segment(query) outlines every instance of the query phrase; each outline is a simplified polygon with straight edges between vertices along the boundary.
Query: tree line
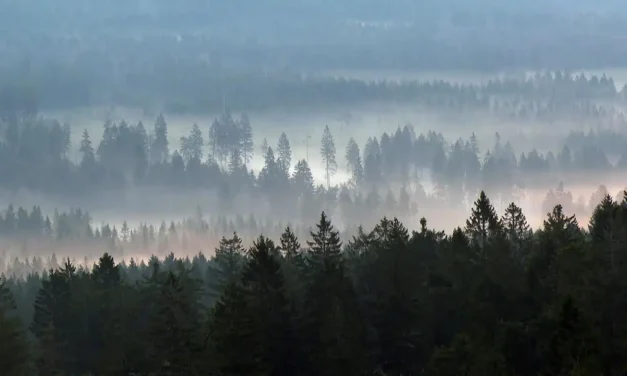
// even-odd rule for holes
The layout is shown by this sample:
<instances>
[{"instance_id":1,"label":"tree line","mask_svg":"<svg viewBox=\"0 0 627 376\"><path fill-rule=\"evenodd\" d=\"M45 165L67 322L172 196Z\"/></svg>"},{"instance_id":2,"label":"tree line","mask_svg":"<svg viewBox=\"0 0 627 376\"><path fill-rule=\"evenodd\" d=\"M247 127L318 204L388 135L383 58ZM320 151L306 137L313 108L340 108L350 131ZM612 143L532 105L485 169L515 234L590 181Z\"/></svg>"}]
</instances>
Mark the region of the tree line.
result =
<instances>
[{"instance_id":1,"label":"tree line","mask_svg":"<svg viewBox=\"0 0 627 376\"><path fill-rule=\"evenodd\" d=\"M176 59L165 59L159 56L154 57L159 63L147 59L140 53L139 61L128 65L112 64L110 55L45 64L17 62L14 68L5 67L0 82L0 92L5 103L4 112L36 105L40 110L59 110L112 104L142 109L150 114L163 110L169 113L190 114L206 114L221 111L226 100L231 110L249 112L278 109L291 110L313 110L380 103L419 106L433 110L461 113L481 110L509 116L514 115L521 118L549 119L570 114L589 117L596 112L608 111L625 100L625 89L617 87L613 77L577 74L564 71L548 71L530 76L496 77L481 83L460 83L442 79L371 80L321 74L304 75L298 72L279 70L229 70L202 59L198 61L183 53Z\"/></svg>"},{"instance_id":2,"label":"tree line","mask_svg":"<svg viewBox=\"0 0 627 376\"><path fill-rule=\"evenodd\" d=\"M374 218L392 214L406 221L411 220L419 208L434 207L467 208L471 199L483 188L502 205L523 199L527 191L555 189L561 183L563 193L573 184L590 181L591 176L603 180L627 167L626 142L616 131L602 130L587 133L573 132L564 140L564 147L558 152L541 153L534 149L518 156L511 143L503 141L497 132L493 146L482 157L477 136L451 142L435 131L417 134L411 125L398 127L396 131L369 138L362 147L352 138L345 147L337 145L330 127L325 127L322 132L319 165L310 166L309 160L294 161L290 140L284 132L274 147L264 139L260 146L253 143L253 128L247 114L236 117L228 111L215 119L208 129L194 124L188 135L180 138L178 148L173 145L164 115L158 116L150 133L142 123L130 124L125 121L105 121L103 135L96 146L87 130L83 132L77 161L69 155L71 128L54 120L21 114L18 121L4 124L4 141L0 146L3 162L0 168L0 187L15 192L25 189L64 199L95 199L108 205L147 205L144 196L170 190L198 195L204 209L210 208L212 215L252 215L259 220L270 215L284 222L305 223L316 213L324 210L331 215L341 212L343 224L352 224L372 212ZM590 212L599 201L579 205L577 198L563 194L557 202L549 197L549 207L559 203L580 215ZM256 173L248 168L254 154L263 156L264 164ZM337 186L330 181L338 171L348 172L348 181ZM322 181L316 182L311 171L320 167L324 173ZM125 192L141 192L140 196L127 196ZM255 210L251 212L252 197Z\"/></svg>"},{"instance_id":3,"label":"tree line","mask_svg":"<svg viewBox=\"0 0 627 376\"><path fill-rule=\"evenodd\" d=\"M285 374L390 375L542 375L621 374L627 366L623 357L625 300L624 275L627 214L627 191L618 203L607 195L596 208L587 229L580 228L575 216L565 213L560 205L553 208L540 228L532 231L519 207L512 203L500 218L487 196L481 192L464 227L447 234L430 228L424 218L419 229L410 231L399 220L383 218L371 231L364 230L344 243L324 212L303 244L288 227L276 242L262 235L247 249L237 235L222 240L212 257L150 259L148 264L118 264L106 253L91 268L77 267L67 259L58 268L20 278L4 279L1 286L0 313L0 361L5 375L116 375Z\"/></svg>"}]
</instances>

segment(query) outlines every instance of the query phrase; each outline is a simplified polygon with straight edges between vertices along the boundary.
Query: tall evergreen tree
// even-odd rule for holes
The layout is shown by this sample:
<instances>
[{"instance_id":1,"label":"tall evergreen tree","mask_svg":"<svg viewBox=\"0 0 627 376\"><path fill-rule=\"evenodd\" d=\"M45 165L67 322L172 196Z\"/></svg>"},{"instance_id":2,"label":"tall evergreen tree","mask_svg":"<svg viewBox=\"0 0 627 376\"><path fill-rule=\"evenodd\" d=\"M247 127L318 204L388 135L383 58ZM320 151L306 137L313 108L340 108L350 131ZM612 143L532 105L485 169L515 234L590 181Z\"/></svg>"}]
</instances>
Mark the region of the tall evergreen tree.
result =
<instances>
[{"instance_id":1,"label":"tall evergreen tree","mask_svg":"<svg viewBox=\"0 0 627 376\"><path fill-rule=\"evenodd\" d=\"M152 163L160 163L167 160L169 158L168 139L168 135L167 124L162 114L159 114L154 125L154 132L153 139L150 150L151 154L151 158L150 159Z\"/></svg>"},{"instance_id":2,"label":"tall evergreen tree","mask_svg":"<svg viewBox=\"0 0 627 376\"><path fill-rule=\"evenodd\" d=\"M327 189L330 188L330 178L337 170L336 154L336 150L332 135L327 124L324 131L321 143L321 157L324 164L327 185Z\"/></svg>"},{"instance_id":3,"label":"tall evergreen tree","mask_svg":"<svg viewBox=\"0 0 627 376\"><path fill-rule=\"evenodd\" d=\"M200 130L197 124L194 124L192 128L188 137L181 137L180 144L181 142L181 154L186 161L195 160L200 161L203 157L203 149L204 141Z\"/></svg>"},{"instance_id":4,"label":"tall evergreen tree","mask_svg":"<svg viewBox=\"0 0 627 376\"><path fill-rule=\"evenodd\" d=\"M502 225L492 205L483 190L475 203L470 217L466 222L466 227L465 231L467 235L473 242L475 244L481 248L485 247L490 239L501 231Z\"/></svg>"},{"instance_id":5,"label":"tall evergreen tree","mask_svg":"<svg viewBox=\"0 0 627 376\"><path fill-rule=\"evenodd\" d=\"M244 112L241 116L239 123L240 132L241 136L241 153L245 164L249 163L252 158L253 154L253 133L248 116Z\"/></svg>"},{"instance_id":6,"label":"tall evergreen tree","mask_svg":"<svg viewBox=\"0 0 627 376\"><path fill-rule=\"evenodd\" d=\"M307 367L304 374L316 375L321 373L340 374L360 374L367 368L365 348L365 325L359 309L356 294L351 281L346 273L341 253L341 243L338 232L333 230L333 227L323 211L320 221L317 225L318 231L311 234L313 239L308 242L309 247L307 288L305 294L305 308L300 325L303 331L306 345L304 349L307 355Z\"/></svg>"},{"instance_id":7,"label":"tall evergreen tree","mask_svg":"<svg viewBox=\"0 0 627 376\"><path fill-rule=\"evenodd\" d=\"M280 168L288 174L291 166L291 161L292 153L289 141L284 133L282 133L279 139L277 150L278 155L277 160L277 164L278 162Z\"/></svg>"},{"instance_id":8,"label":"tall evergreen tree","mask_svg":"<svg viewBox=\"0 0 627 376\"><path fill-rule=\"evenodd\" d=\"M282 234L280 240L280 248L284 253L284 257L290 262L295 260L299 257L300 253L300 248L301 246L298 240L291 227L289 225Z\"/></svg>"},{"instance_id":9,"label":"tall evergreen tree","mask_svg":"<svg viewBox=\"0 0 627 376\"><path fill-rule=\"evenodd\" d=\"M68 336L70 327L74 324L72 314L70 310L71 293L68 275L59 271L50 270L47 280L43 281L35 301L33 321L31 325L31 330L38 342L38 355L36 363L36 368L39 375L46 375L55 376L66 372L73 373L75 365L72 356L73 347Z\"/></svg>"},{"instance_id":10,"label":"tall evergreen tree","mask_svg":"<svg viewBox=\"0 0 627 376\"><path fill-rule=\"evenodd\" d=\"M521 208L514 203L510 203L505 212L501 221L505 230L505 234L511 243L518 259L521 260L525 257L524 252L528 242L532 238L532 233L531 229Z\"/></svg>"},{"instance_id":11,"label":"tall evergreen tree","mask_svg":"<svg viewBox=\"0 0 627 376\"><path fill-rule=\"evenodd\" d=\"M210 261L210 266L209 271L211 276L210 281L210 286L211 292L214 296L218 296L224 287L233 282L237 282L240 278L241 272L245 258L244 249L242 245L242 240L235 232L231 238L222 238L218 247L215 251L214 255Z\"/></svg>"},{"instance_id":12,"label":"tall evergreen tree","mask_svg":"<svg viewBox=\"0 0 627 376\"><path fill-rule=\"evenodd\" d=\"M341 263L341 252L342 244L339 237L339 232L334 230L334 227L323 211L319 221L316 225L318 231L310 233L312 240L307 242L309 247L308 252L308 262L312 264L312 266L322 266L324 262L330 262L329 267L335 267Z\"/></svg>"},{"instance_id":13,"label":"tall evergreen tree","mask_svg":"<svg viewBox=\"0 0 627 376\"><path fill-rule=\"evenodd\" d=\"M28 374L29 358L29 345L21 323L17 315L15 302L11 293L6 285L6 280L0 278L0 367L3 375L10 376L20 376Z\"/></svg>"},{"instance_id":14,"label":"tall evergreen tree","mask_svg":"<svg viewBox=\"0 0 627 376\"><path fill-rule=\"evenodd\" d=\"M89 135L89 134L86 128L83 132L81 140L80 148L79 150L82 156L81 161L81 165L89 165L95 163L95 155Z\"/></svg>"},{"instance_id":15,"label":"tall evergreen tree","mask_svg":"<svg viewBox=\"0 0 627 376\"><path fill-rule=\"evenodd\" d=\"M358 145L352 137L348 143L346 148L345 157L347 164L347 169L350 171L354 170L354 168L360 157L360 151Z\"/></svg>"}]
</instances>

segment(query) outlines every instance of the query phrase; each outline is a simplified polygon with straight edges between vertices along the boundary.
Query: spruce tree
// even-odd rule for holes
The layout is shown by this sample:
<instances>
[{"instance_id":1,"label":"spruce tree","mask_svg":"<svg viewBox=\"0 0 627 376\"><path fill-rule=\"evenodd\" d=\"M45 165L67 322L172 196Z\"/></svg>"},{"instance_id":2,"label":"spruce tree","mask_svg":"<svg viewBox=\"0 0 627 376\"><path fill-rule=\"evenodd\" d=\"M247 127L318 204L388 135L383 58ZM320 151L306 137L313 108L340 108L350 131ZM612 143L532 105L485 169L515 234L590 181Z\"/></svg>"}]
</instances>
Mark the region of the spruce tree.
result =
<instances>
[{"instance_id":1,"label":"spruce tree","mask_svg":"<svg viewBox=\"0 0 627 376\"><path fill-rule=\"evenodd\" d=\"M241 375L254 374L258 372L255 345L250 339L254 337L253 314L250 310L245 292L239 281L229 283L223 288L222 293L211 311L208 321L207 345L208 349L207 355L210 360L210 370L216 375Z\"/></svg>"},{"instance_id":2,"label":"spruce tree","mask_svg":"<svg viewBox=\"0 0 627 376\"><path fill-rule=\"evenodd\" d=\"M360 151L358 145L352 137L348 142L345 153L345 157L347 164L347 169L350 171L354 171L357 163L361 164L360 159Z\"/></svg>"},{"instance_id":3,"label":"spruce tree","mask_svg":"<svg viewBox=\"0 0 627 376\"><path fill-rule=\"evenodd\" d=\"M152 349L150 358L152 371L162 375L202 375L202 370L200 353L203 349L203 341L198 329L200 322L200 314L197 303L200 298L195 285L186 287L185 282L186 277L171 270L158 275L153 297L154 301L154 310L150 313L148 336Z\"/></svg>"},{"instance_id":4,"label":"spruce tree","mask_svg":"<svg viewBox=\"0 0 627 376\"><path fill-rule=\"evenodd\" d=\"M212 296L219 296L223 288L230 283L238 281L241 275L241 271L245 260L244 249L242 245L242 240L235 232L232 238L222 238L219 245L209 263L208 275L210 292Z\"/></svg>"},{"instance_id":5,"label":"spruce tree","mask_svg":"<svg viewBox=\"0 0 627 376\"><path fill-rule=\"evenodd\" d=\"M291 161L292 153L289 141L285 133L282 133L279 139L277 149L278 158L277 156L277 162L280 168L288 175L291 165Z\"/></svg>"},{"instance_id":6,"label":"spruce tree","mask_svg":"<svg viewBox=\"0 0 627 376\"><path fill-rule=\"evenodd\" d=\"M526 256L526 250L528 243L532 236L532 231L521 208L514 203L511 203L506 209L501 221L503 225L505 233L513 248L516 258L521 262Z\"/></svg>"},{"instance_id":7,"label":"spruce tree","mask_svg":"<svg viewBox=\"0 0 627 376\"><path fill-rule=\"evenodd\" d=\"M93 147L87 130L86 128L83 132L79 151L82 155L81 160L81 166L89 166L95 162L95 155Z\"/></svg>"},{"instance_id":8,"label":"spruce tree","mask_svg":"<svg viewBox=\"0 0 627 376\"><path fill-rule=\"evenodd\" d=\"M488 241L502 230L502 225L492 205L483 190L475 203L470 217L466 222L466 227L465 231L467 235L475 245L482 249L486 246Z\"/></svg>"},{"instance_id":9,"label":"spruce tree","mask_svg":"<svg viewBox=\"0 0 627 376\"><path fill-rule=\"evenodd\" d=\"M256 365L260 373L272 375L289 375L297 372L297 361L295 352L297 344L296 335L292 323L291 308L288 300L282 268L279 262L273 254L276 247L272 241L264 237L260 236L249 251L249 259L242 273L242 283L248 302L248 309L253 318L250 329L253 334L251 347L255 353Z\"/></svg>"},{"instance_id":10,"label":"spruce tree","mask_svg":"<svg viewBox=\"0 0 627 376\"><path fill-rule=\"evenodd\" d=\"M330 178L337 170L336 154L336 150L333 138L329 129L328 124L324 130L324 131L321 143L321 155L325 170L327 186L328 189L330 186Z\"/></svg>"},{"instance_id":11,"label":"spruce tree","mask_svg":"<svg viewBox=\"0 0 627 376\"><path fill-rule=\"evenodd\" d=\"M168 141L168 135L167 124L162 114L159 114L155 122L154 127L154 132L153 139L150 150L151 156L150 160L153 164L157 163L161 163L165 161L169 158Z\"/></svg>"},{"instance_id":12,"label":"spruce tree","mask_svg":"<svg viewBox=\"0 0 627 376\"><path fill-rule=\"evenodd\" d=\"M296 236L293 232L291 227L287 226L284 232L282 233L280 241L281 246L280 247L284 254L285 259L289 262L293 262L297 260L301 254L300 253L300 248L301 246Z\"/></svg>"},{"instance_id":13,"label":"spruce tree","mask_svg":"<svg viewBox=\"0 0 627 376\"><path fill-rule=\"evenodd\" d=\"M20 376L28 374L29 358L29 345L21 323L16 314L16 306L12 295L7 286L5 279L0 278L0 369L3 375L10 376Z\"/></svg>"},{"instance_id":14,"label":"spruce tree","mask_svg":"<svg viewBox=\"0 0 627 376\"><path fill-rule=\"evenodd\" d=\"M241 154L245 164L249 163L252 158L253 154L253 133L248 116L244 112L241 116L239 123L240 142Z\"/></svg>"},{"instance_id":15,"label":"spruce tree","mask_svg":"<svg viewBox=\"0 0 627 376\"><path fill-rule=\"evenodd\" d=\"M317 225L318 231L311 234L313 240L308 242L308 249L306 289L303 299L305 303L300 322L300 326L303 332L305 345L304 350L307 355L307 365L306 374L315 375L324 373L331 374L359 374L367 366L365 356L365 326L353 284L346 272L342 258L339 235L323 212Z\"/></svg>"},{"instance_id":16,"label":"spruce tree","mask_svg":"<svg viewBox=\"0 0 627 376\"><path fill-rule=\"evenodd\" d=\"M374 256L368 264L368 269L373 271L358 279L366 285L364 296L370 324L376 332L375 340L372 347L375 351L376 366L386 374L415 374L420 372L422 363L428 359L428 348L424 341L424 333L417 323L424 319L419 302L425 300L425 294L421 296L421 290L416 287L423 283L425 277L420 272L422 261L419 254L411 251L408 231L396 218L390 221L385 218L373 229L370 250Z\"/></svg>"},{"instance_id":17,"label":"spruce tree","mask_svg":"<svg viewBox=\"0 0 627 376\"><path fill-rule=\"evenodd\" d=\"M48 279L43 281L35 302L33 320L31 326L31 330L38 342L38 347L36 364L37 374L55 376L65 372L73 372L74 366L72 346L69 342L68 334L70 326L74 324L70 310L71 295L70 284L67 276L59 271L49 270Z\"/></svg>"},{"instance_id":18,"label":"spruce tree","mask_svg":"<svg viewBox=\"0 0 627 376\"><path fill-rule=\"evenodd\" d=\"M307 262L314 267L321 267L324 263L328 263L328 266L335 267L341 263L341 252L342 244L339 237L339 232L334 230L334 228L324 211L322 213L319 221L316 225L318 231L310 233L312 240L307 242L309 247L308 252L308 257Z\"/></svg>"}]
</instances>

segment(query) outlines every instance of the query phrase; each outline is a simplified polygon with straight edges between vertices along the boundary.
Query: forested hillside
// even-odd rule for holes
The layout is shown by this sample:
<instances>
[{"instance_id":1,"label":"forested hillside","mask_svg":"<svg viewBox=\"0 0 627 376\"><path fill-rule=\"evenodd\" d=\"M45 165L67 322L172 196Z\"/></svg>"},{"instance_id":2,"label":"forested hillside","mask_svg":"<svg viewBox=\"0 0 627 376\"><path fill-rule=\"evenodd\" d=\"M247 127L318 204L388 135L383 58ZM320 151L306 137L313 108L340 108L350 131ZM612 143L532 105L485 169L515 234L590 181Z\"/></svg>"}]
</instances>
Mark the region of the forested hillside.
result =
<instances>
[{"instance_id":1,"label":"forested hillside","mask_svg":"<svg viewBox=\"0 0 627 376\"><path fill-rule=\"evenodd\" d=\"M8 270L0 288L0 365L5 375L442 375L620 375L627 367L624 357L627 329L623 319L627 310L624 278L627 249L627 192L619 203L606 196L596 210L587 228L581 229L576 219L557 205L547 216L542 227L532 232L521 210L513 203L500 218L486 195L482 191L464 227L447 234L429 228L425 218L417 231L410 231L396 219L383 218L372 230L363 229L351 239L341 239L324 212L308 238L299 240L289 226L277 240L261 236L248 248L237 235L223 239L211 258L200 253L192 259L152 258L146 263L119 264L106 252L92 267L77 266L67 259L54 269L17 278Z\"/></svg>"}]
</instances>

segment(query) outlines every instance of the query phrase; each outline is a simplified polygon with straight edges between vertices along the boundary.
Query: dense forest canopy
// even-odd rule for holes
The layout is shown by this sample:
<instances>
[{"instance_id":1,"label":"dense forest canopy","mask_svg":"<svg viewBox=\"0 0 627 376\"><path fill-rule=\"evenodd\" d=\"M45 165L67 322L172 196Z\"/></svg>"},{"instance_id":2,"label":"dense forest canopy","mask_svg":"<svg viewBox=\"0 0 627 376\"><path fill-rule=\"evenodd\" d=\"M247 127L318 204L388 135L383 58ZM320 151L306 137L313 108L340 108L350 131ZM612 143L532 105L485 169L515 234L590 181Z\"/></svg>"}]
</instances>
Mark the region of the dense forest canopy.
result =
<instances>
[{"instance_id":1,"label":"dense forest canopy","mask_svg":"<svg viewBox=\"0 0 627 376\"><path fill-rule=\"evenodd\" d=\"M181 259L171 254L163 259L118 264L107 252L95 264L77 265L70 260L38 259L12 263L0 285L0 339L3 345L0 357L5 375L44 374L170 374L359 375L382 374L470 375L615 374L626 367L623 356L625 295L623 285L627 191L618 203L606 195L596 208L587 229L581 229L575 217L564 212L561 204L552 209L541 227L532 232L522 211L513 202L500 218L485 193L481 192L465 225L448 234L430 229L423 217L420 230L409 231L398 220L384 218L370 231L361 230L351 239L342 239L324 212L307 238L300 241L289 226L276 241L261 235L248 248L236 234L222 238L213 255Z\"/></svg>"}]
</instances>

